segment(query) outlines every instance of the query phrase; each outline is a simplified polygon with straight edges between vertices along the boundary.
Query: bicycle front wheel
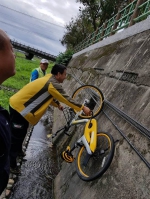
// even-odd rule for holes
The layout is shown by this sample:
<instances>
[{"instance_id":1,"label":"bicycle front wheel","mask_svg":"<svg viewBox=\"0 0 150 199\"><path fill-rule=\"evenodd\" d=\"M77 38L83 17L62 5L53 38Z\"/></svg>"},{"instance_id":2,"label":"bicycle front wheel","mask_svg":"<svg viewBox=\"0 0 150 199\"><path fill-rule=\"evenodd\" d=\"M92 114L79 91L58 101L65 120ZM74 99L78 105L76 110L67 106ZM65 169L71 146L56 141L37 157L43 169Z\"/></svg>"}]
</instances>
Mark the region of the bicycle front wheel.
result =
<instances>
[{"instance_id":1,"label":"bicycle front wheel","mask_svg":"<svg viewBox=\"0 0 150 199\"><path fill-rule=\"evenodd\" d=\"M73 93L72 97L73 99L83 104L86 99L87 103L86 101L85 106L89 107L93 112L93 117L97 116L100 112L102 110L104 99L103 92L102 94L101 90L96 87L92 85L85 85L80 87ZM92 116L86 116L83 112L82 114L78 116L81 118L89 118Z\"/></svg>"},{"instance_id":2,"label":"bicycle front wheel","mask_svg":"<svg viewBox=\"0 0 150 199\"><path fill-rule=\"evenodd\" d=\"M102 132L97 134L97 147L95 151L92 155L87 154L87 152L84 146L81 147L77 155L76 162L76 170L78 175L82 180L87 181L91 181L97 178L102 176L106 171L110 165L113 159L115 146L113 138L109 133L102 133Z\"/></svg>"}]
</instances>

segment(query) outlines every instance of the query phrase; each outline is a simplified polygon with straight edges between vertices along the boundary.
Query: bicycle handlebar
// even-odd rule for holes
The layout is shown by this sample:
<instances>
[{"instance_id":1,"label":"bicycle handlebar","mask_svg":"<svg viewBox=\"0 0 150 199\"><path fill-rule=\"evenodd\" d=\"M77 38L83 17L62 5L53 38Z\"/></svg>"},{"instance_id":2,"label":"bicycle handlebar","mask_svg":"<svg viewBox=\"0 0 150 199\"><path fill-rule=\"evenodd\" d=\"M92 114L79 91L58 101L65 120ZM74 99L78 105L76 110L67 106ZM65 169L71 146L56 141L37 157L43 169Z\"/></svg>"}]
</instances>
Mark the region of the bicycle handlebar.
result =
<instances>
[{"instance_id":1,"label":"bicycle handlebar","mask_svg":"<svg viewBox=\"0 0 150 199\"><path fill-rule=\"evenodd\" d=\"M74 112L72 108L65 107L63 110L63 113L67 124L58 130L57 129L56 134L55 132L52 136L53 139L56 135L57 136L58 133L63 130L63 133L69 136L69 134L67 132L71 126L72 121L76 120L81 113L82 115L83 110L80 110L82 111L76 113L76 115ZM88 103L88 101L89 100L85 99L83 104L86 105L84 104ZM92 113L90 118L88 119L92 119L93 117L93 111L90 112ZM74 113L74 115L72 114Z\"/></svg>"}]
</instances>

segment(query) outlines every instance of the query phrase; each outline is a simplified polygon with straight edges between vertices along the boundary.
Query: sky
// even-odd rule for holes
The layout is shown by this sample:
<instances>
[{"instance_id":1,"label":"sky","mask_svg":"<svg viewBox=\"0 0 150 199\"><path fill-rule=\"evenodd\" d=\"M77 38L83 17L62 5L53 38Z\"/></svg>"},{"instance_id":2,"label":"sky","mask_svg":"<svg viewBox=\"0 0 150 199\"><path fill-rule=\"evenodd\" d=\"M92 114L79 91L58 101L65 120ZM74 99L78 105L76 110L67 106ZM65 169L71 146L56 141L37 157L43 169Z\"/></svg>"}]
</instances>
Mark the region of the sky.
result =
<instances>
[{"instance_id":1,"label":"sky","mask_svg":"<svg viewBox=\"0 0 150 199\"><path fill-rule=\"evenodd\" d=\"M79 10L79 6L83 6L75 1L77 0L0 0L0 29L4 30L11 39L19 42L23 44L51 54L57 56L60 52L65 52L66 48L62 45L60 41L65 33L65 25L69 23L72 17L74 18L78 16Z\"/></svg>"}]
</instances>

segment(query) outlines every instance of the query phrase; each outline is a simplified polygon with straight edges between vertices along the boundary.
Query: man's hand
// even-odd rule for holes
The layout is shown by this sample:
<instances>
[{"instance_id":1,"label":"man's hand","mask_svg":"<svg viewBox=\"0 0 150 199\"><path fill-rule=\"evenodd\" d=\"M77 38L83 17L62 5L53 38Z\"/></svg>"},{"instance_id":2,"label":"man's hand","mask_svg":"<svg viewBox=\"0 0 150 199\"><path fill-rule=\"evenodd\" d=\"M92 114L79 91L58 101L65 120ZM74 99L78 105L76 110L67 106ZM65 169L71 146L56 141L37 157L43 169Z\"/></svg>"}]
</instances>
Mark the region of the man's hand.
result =
<instances>
[{"instance_id":1,"label":"man's hand","mask_svg":"<svg viewBox=\"0 0 150 199\"><path fill-rule=\"evenodd\" d=\"M91 116L91 111L88 107L84 106L83 109L82 109L85 114L85 115L90 116Z\"/></svg>"},{"instance_id":2,"label":"man's hand","mask_svg":"<svg viewBox=\"0 0 150 199\"><path fill-rule=\"evenodd\" d=\"M63 107L60 103L58 106L58 108L59 110L63 111Z\"/></svg>"}]
</instances>

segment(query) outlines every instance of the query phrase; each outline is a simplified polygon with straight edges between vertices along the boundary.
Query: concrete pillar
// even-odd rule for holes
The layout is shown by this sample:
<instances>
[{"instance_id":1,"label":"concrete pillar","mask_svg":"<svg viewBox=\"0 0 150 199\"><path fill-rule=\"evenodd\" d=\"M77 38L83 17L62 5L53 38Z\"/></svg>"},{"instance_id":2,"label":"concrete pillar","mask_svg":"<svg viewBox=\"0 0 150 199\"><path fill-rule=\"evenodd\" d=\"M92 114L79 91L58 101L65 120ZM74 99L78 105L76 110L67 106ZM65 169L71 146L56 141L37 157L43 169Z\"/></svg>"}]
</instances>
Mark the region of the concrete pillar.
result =
<instances>
[{"instance_id":1,"label":"concrete pillar","mask_svg":"<svg viewBox=\"0 0 150 199\"><path fill-rule=\"evenodd\" d=\"M26 52L25 57L26 55L26 59L31 60L32 60L32 59L34 56L34 54L29 52Z\"/></svg>"}]
</instances>

